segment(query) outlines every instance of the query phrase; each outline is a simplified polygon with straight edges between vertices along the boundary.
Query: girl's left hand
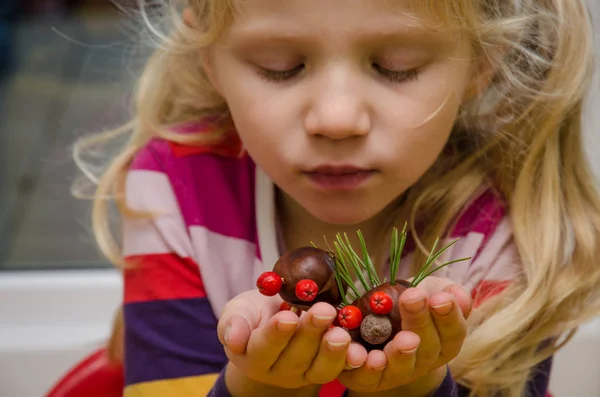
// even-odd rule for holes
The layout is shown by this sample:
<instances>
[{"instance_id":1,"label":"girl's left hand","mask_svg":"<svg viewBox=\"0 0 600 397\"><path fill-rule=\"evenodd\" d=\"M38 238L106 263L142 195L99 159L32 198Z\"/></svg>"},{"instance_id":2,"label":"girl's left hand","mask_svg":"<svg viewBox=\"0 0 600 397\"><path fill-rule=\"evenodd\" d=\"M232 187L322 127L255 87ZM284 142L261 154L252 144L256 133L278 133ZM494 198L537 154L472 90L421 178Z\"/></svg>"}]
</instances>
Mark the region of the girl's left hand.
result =
<instances>
[{"instance_id":1,"label":"girl's left hand","mask_svg":"<svg viewBox=\"0 0 600 397\"><path fill-rule=\"evenodd\" d=\"M400 297L400 307L402 319L402 330L391 341L387 343L383 350L374 350L369 353L366 363L362 367L344 371L338 379L349 389L356 392L372 392L392 389L411 384L417 381L431 388L431 383L422 378L426 375L439 378L440 371L435 371L456 357L459 353L467 333L466 321L472 309L471 295L463 288L449 280L430 276L413 288L406 290ZM444 378L438 380L433 386L435 390L435 386ZM429 394L425 390L424 395Z\"/></svg>"}]
</instances>

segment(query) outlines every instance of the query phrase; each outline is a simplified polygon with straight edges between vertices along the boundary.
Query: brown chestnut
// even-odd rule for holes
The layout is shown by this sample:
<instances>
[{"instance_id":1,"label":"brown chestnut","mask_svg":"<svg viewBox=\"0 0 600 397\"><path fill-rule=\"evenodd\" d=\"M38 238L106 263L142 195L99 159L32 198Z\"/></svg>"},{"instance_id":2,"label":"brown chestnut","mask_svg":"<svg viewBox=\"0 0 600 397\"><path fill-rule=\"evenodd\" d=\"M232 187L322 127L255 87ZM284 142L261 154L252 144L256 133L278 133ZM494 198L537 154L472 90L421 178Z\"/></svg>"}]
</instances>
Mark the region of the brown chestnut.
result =
<instances>
[{"instance_id":1,"label":"brown chestnut","mask_svg":"<svg viewBox=\"0 0 600 397\"><path fill-rule=\"evenodd\" d=\"M283 280L283 284L279 293L282 299L302 310L306 310L317 302L325 302L337 307L342 301L342 296L335 277L336 265L335 258L331 252L309 246L287 251L274 265L273 271L280 275ZM309 302L298 297L296 293L296 285L303 280L311 280L315 282L318 289L316 296Z\"/></svg>"}]
</instances>

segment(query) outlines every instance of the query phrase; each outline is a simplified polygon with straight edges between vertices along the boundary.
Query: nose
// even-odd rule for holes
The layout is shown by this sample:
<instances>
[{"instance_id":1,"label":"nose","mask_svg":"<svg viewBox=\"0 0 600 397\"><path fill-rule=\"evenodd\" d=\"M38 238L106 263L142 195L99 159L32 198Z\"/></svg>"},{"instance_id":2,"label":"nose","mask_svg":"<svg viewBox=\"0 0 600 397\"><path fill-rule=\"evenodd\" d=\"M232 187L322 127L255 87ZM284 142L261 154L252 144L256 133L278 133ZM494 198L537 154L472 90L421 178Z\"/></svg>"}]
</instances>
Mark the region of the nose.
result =
<instances>
[{"instance_id":1,"label":"nose","mask_svg":"<svg viewBox=\"0 0 600 397\"><path fill-rule=\"evenodd\" d=\"M314 93L305 120L305 129L308 134L337 140L366 135L371 131L371 120L364 91L359 78L353 75L352 71L337 70L319 81L315 81Z\"/></svg>"}]
</instances>

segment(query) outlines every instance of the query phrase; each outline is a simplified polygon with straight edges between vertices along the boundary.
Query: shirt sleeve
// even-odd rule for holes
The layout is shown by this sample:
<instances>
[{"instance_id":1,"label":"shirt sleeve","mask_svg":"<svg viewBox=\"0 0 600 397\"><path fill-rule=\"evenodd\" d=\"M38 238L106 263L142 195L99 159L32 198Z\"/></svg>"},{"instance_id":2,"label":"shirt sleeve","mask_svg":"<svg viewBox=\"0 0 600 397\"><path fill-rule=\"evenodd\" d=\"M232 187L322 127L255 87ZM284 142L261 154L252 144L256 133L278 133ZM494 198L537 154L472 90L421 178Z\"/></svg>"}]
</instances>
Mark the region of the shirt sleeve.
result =
<instances>
[{"instance_id":1,"label":"shirt sleeve","mask_svg":"<svg viewBox=\"0 0 600 397\"><path fill-rule=\"evenodd\" d=\"M151 217L125 217L123 221L123 252L129 267L124 270L124 368L125 384L124 397L200 396L209 394L219 374L228 361L217 336L217 319L208 300L199 267L195 260L190 237L169 179L152 157L143 153L135 161L126 178L125 191L127 206L133 210L153 213ZM222 391L212 395L226 396Z\"/></svg>"}]
</instances>

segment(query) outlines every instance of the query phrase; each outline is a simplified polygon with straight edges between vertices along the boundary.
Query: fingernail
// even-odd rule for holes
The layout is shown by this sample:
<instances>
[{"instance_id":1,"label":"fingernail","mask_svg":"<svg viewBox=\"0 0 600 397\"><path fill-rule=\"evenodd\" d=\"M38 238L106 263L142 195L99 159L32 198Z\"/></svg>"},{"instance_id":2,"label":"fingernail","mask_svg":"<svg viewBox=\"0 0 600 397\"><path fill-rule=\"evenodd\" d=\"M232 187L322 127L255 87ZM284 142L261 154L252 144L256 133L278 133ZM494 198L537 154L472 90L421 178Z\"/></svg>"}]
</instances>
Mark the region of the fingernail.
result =
<instances>
[{"instance_id":1,"label":"fingernail","mask_svg":"<svg viewBox=\"0 0 600 397\"><path fill-rule=\"evenodd\" d=\"M228 325L224 333L224 340L226 345L229 345L229 335L231 327L231 325Z\"/></svg>"},{"instance_id":2,"label":"fingernail","mask_svg":"<svg viewBox=\"0 0 600 397\"><path fill-rule=\"evenodd\" d=\"M348 363L346 363L347 367L351 368L352 369L356 369L362 367L363 364L361 364L354 366Z\"/></svg>"},{"instance_id":3,"label":"fingernail","mask_svg":"<svg viewBox=\"0 0 600 397\"><path fill-rule=\"evenodd\" d=\"M294 321L285 321L281 320L277 322L277 329L282 332L289 332L293 331L296 327L298 323Z\"/></svg>"},{"instance_id":4,"label":"fingernail","mask_svg":"<svg viewBox=\"0 0 600 397\"><path fill-rule=\"evenodd\" d=\"M329 349L333 351L337 351L341 350L348 345L348 342L336 342L328 341L327 344Z\"/></svg>"},{"instance_id":5,"label":"fingernail","mask_svg":"<svg viewBox=\"0 0 600 397\"><path fill-rule=\"evenodd\" d=\"M413 313L417 313L423 310L425 303L425 299L423 298L419 298L419 299L411 301L405 302L403 304L404 307L408 312Z\"/></svg>"},{"instance_id":6,"label":"fingernail","mask_svg":"<svg viewBox=\"0 0 600 397\"><path fill-rule=\"evenodd\" d=\"M453 304L452 302L447 302L445 303L440 305L434 306L432 308L435 312L437 314L441 316L443 316L447 315L451 312Z\"/></svg>"},{"instance_id":7,"label":"fingernail","mask_svg":"<svg viewBox=\"0 0 600 397\"><path fill-rule=\"evenodd\" d=\"M334 317L328 316L321 316L313 315L313 317L312 321L314 326L318 328L324 328L329 326L334 319Z\"/></svg>"},{"instance_id":8,"label":"fingernail","mask_svg":"<svg viewBox=\"0 0 600 397\"><path fill-rule=\"evenodd\" d=\"M407 351L401 351L402 354L409 355L415 354L418 349L419 348L417 348Z\"/></svg>"},{"instance_id":9,"label":"fingernail","mask_svg":"<svg viewBox=\"0 0 600 397\"><path fill-rule=\"evenodd\" d=\"M386 365L388 364L384 365L381 367L377 368L373 368L373 370L377 371L381 371L385 369L388 366Z\"/></svg>"}]
</instances>

